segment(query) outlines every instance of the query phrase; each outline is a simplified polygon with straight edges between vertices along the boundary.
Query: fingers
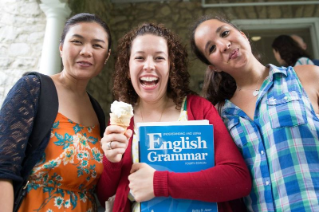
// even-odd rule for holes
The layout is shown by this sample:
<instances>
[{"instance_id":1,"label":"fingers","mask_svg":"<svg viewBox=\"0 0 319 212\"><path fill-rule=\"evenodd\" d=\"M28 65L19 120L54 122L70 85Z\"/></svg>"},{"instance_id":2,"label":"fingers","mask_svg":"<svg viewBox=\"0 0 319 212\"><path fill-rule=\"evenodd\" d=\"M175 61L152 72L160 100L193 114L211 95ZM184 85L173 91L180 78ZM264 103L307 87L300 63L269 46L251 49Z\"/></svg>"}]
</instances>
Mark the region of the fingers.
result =
<instances>
[{"instance_id":1,"label":"fingers","mask_svg":"<svg viewBox=\"0 0 319 212\"><path fill-rule=\"evenodd\" d=\"M133 135L133 131L131 129L127 129L124 134L127 138L129 138Z\"/></svg>"},{"instance_id":2,"label":"fingers","mask_svg":"<svg viewBox=\"0 0 319 212\"><path fill-rule=\"evenodd\" d=\"M143 165L143 163L136 163L134 164L133 164L131 169L130 172L131 173L133 173L139 170Z\"/></svg>"},{"instance_id":3,"label":"fingers","mask_svg":"<svg viewBox=\"0 0 319 212\"><path fill-rule=\"evenodd\" d=\"M123 155L128 145L129 140L132 135L132 130L128 130L124 134L124 129L121 127L115 125L111 125L106 128L103 138L101 140L102 148L107 159L111 162L117 162L121 161Z\"/></svg>"},{"instance_id":4,"label":"fingers","mask_svg":"<svg viewBox=\"0 0 319 212\"><path fill-rule=\"evenodd\" d=\"M131 173L128 177L129 181L129 187L136 201L139 202L147 201L153 198L154 198L153 181L155 169L144 163L135 163L137 164L133 164L131 169Z\"/></svg>"},{"instance_id":5,"label":"fingers","mask_svg":"<svg viewBox=\"0 0 319 212\"><path fill-rule=\"evenodd\" d=\"M104 133L104 135L112 134L113 133L117 133L119 134L124 133L124 129L123 128L116 125L109 125L106 129Z\"/></svg>"}]
</instances>

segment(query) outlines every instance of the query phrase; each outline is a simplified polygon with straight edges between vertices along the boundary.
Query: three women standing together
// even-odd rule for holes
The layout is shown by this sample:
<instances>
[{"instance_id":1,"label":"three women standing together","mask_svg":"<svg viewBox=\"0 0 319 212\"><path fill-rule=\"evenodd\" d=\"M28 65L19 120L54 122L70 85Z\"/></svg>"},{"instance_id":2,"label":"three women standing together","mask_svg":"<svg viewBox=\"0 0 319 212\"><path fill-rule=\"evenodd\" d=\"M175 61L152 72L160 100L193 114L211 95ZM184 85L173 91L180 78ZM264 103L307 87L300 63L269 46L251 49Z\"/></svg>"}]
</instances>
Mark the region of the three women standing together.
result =
<instances>
[{"instance_id":1,"label":"three women standing together","mask_svg":"<svg viewBox=\"0 0 319 212\"><path fill-rule=\"evenodd\" d=\"M244 33L222 19L203 19L195 25L192 35L192 47L197 57L209 66L204 87L207 100L198 96L189 89L189 75L187 71L187 52L176 36L162 25L144 24L128 32L119 42L113 87L115 98L133 105L135 114L127 131L117 126L108 126L104 131L103 114L97 114L93 101L85 90L88 81L99 73L109 57L111 41L109 29L101 20L89 14L80 14L71 18L66 24L61 42L60 49L64 67L61 73L51 77L55 85L59 102L58 113L41 159L34 167L29 178L28 191L19 210L64 211L89 211L95 209L93 190L101 173L97 188L98 196L102 204L110 197L116 194L113 211L131 211L134 202L146 201L159 196L217 202L219 211L314 211L318 211L319 145L318 141L319 129L319 83L319 69L313 66L304 66L279 68L272 65L264 66L252 54L248 39ZM177 173L165 171L157 171L145 164L132 164L131 147L136 140L135 126L139 122L185 121L207 119L214 125L215 167L192 173ZM28 141L37 107L37 98L39 94L39 82L36 77L26 76L19 81L9 94L1 110L0 175L0 188L10 193L6 198L0 194L0 203L10 211L13 199L13 183L22 179L20 172L24 155L23 151ZM24 129L17 127L23 118L29 124ZM245 197L245 207L238 198ZM112 141L112 149L104 147ZM11 136L21 135L18 141ZM13 161L12 152L18 153ZM11 149L13 141L15 145L16 149ZM129 192L135 197L129 199ZM105 158L101 149L100 138Z\"/></svg>"}]
</instances>

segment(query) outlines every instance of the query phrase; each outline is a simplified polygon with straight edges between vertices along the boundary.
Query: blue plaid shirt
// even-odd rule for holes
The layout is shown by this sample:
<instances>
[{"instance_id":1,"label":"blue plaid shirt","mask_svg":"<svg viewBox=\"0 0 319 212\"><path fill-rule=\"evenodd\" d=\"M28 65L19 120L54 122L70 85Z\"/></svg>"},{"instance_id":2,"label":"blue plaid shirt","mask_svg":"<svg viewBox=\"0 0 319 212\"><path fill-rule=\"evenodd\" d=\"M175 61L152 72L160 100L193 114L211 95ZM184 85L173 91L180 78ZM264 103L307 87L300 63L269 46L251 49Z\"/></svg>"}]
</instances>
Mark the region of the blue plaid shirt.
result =
<instances>
[{"instance_id":1,"label":"blue plaid shirt","mask_svg":"<svg viewBox=\"0 0 319 212\"><path fill-rule=\"evenodd\" d=\"M252 120L239 108L227 100L222 111L222 117L235 142L242 153L253 179L253 187L249 196L244 199L250 211L293 211L300 212L319 211L319 123L319 119L316 115L308 98L293 68L278 67L270 65L270 74L263 83L258 96L255 109L254 120Z\"/></svg>"}]
</instances>

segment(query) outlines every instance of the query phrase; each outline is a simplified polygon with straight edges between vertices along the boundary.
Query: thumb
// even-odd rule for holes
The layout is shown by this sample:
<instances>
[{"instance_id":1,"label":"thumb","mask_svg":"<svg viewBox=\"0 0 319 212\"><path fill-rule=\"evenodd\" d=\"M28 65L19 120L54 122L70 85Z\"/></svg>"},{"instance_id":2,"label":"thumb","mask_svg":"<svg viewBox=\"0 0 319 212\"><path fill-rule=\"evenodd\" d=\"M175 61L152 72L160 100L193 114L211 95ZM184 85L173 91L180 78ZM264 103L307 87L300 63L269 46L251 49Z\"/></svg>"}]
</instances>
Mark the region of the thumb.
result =
<instances>
[{"instance_id":1,"label":"thumb","mask_svg":"<svg viewBox=\"0 0 319 212\"><path fill-rule=\"evenodd\" d=\"M131 129L127 129L125 132L125 136L128 138L130 138L132 136L133 132Z\"/></svg>"},{"instance_id":2,"label":"thumb","mask_svg":"<svg viewBox=\"0 0 319 212\"><path fill-rule=\"evenodd\" d=\"M133 173L139 170L140 169L142 164L140 163L135 163L134 165L133 163L130 173Z\"/></svg>"}]
</instances>

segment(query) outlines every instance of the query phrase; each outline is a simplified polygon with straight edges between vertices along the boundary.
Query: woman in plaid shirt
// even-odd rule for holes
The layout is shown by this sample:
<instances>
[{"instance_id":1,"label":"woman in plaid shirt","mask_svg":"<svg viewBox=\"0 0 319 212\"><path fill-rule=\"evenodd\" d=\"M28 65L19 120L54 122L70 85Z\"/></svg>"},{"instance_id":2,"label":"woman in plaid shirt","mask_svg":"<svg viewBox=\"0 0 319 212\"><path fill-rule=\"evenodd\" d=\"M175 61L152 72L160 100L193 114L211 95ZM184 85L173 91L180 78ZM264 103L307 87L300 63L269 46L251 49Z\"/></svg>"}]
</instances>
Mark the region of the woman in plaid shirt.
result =
<instances>
[{"instance_id":1,"label":"woman in plaid shirt","mask_svg":"<svg viewBox=\"0 0 319 212\"><path fill-rule=\"evenodd\" d=\"M249 211L319 211L319 117L319 67L308 65L284 68L280 68L270 64L265 66L258 61L252 53L249 41L245 34L223 19L217 17L201 19L194 27L191 42L193 50L199 59L208 65L204 87L205 95L218 109L226 126L244 157L253 179L253 187L249 196L244 199Z\"/></svg>"}]
</instances>

